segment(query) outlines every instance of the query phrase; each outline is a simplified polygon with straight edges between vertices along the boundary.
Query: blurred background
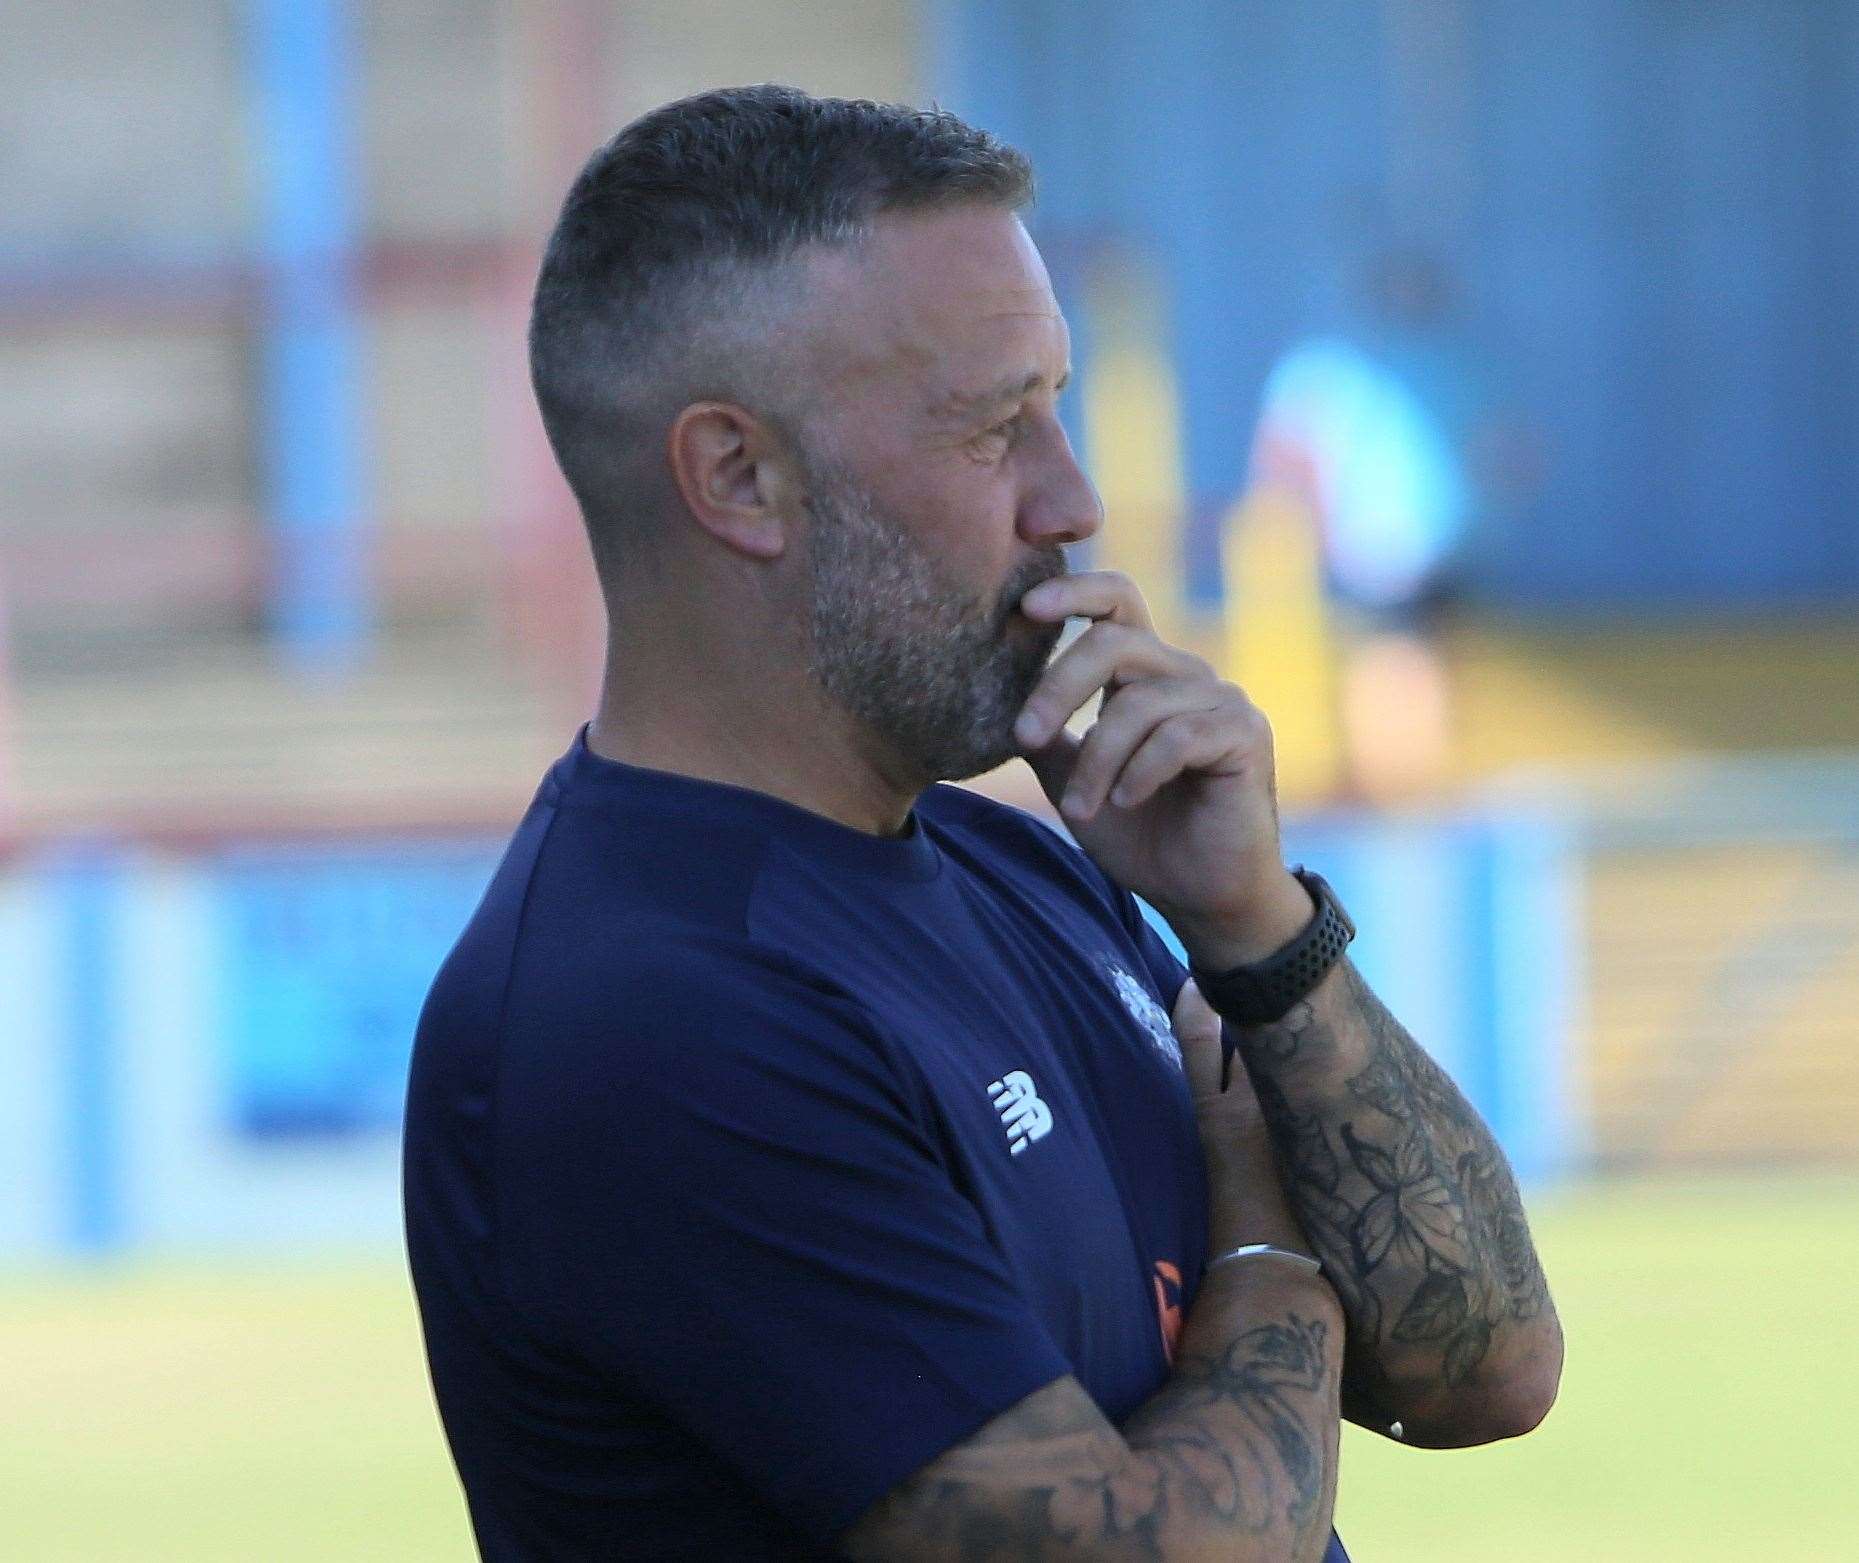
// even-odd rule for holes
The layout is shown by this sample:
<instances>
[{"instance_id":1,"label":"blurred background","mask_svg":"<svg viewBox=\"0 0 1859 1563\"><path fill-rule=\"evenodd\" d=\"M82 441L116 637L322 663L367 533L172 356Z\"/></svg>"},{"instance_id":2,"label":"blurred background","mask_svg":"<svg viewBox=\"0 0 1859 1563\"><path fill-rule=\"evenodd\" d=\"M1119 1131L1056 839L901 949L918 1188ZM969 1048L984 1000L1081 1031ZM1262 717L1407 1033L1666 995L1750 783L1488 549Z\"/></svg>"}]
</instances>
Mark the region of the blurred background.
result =
<instances>
[{"instance_id":1,"label":"blurred background","mask_svg":"<svg viewBox=\"0 0 1859 1563\"><path fill-rule=\"evenodd\" d=\"M1858 1352L1849 1299L1859 1260L1859 12L1854 0L1145 0L89 0L14 0L0 19L0 1275L0 1555L10 1559L467 1558L469 1532L430 1400L398 1244L397 1121L414 1015L539 775L591 709L601 643L590 565L530 402L521 344L529 284L560 194L590 148L653 103L716 84L782 79L820 92L943 103L1023 147L1042 178L1033 222L1076 336L1072 432L1110 507L1094 560L1137 576L1164 631L1244 682L1275 720L1292 849L1334 878L1361 925L1362 967L1476 1099L1523 1172L1571 1347L1561 1406L1523 1443L1442 1456L1349 1437L1338 1523L1359 1560L1859 1556ZM1017 766L977 785L1046 812Z\"/></svg>"}]
</instances>

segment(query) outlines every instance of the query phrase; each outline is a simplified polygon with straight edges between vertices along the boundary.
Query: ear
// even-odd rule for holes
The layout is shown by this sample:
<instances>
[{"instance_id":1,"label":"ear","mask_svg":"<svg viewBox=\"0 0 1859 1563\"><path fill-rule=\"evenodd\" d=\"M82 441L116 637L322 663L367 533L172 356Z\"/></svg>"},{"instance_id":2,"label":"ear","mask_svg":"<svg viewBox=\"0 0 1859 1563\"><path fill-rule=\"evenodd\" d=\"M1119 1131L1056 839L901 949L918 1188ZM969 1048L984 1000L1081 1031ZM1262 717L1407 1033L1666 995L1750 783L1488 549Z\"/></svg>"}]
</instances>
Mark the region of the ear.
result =
<instances>
[{"instance_id":1,"label":"ear","mask_svg":"<svg viewBox=\"0 0 1859 1563\"><path fill-rule=\"evenodd\" d=\"M719 402L698 402L685 407L674 420L668 434L667 458L683 502L692 518L711 535L737 551L762 559L778 559L786 549L787 527L780 504L787 487L786 450L767 424L737 405Z\"/></svg>"}]
</instances>

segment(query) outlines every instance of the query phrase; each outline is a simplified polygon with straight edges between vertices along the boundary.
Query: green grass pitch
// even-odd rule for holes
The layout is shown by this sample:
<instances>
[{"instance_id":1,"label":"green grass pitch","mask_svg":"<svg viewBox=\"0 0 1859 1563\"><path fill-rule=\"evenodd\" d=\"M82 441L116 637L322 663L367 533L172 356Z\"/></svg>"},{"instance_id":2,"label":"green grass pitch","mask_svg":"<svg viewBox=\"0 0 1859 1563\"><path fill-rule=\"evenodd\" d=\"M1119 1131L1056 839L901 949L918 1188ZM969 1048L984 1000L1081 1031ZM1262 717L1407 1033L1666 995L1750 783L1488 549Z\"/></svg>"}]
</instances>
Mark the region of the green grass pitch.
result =
<instances>
[{"instance_id":1,"label":"green grass pitch","mask_svg":"<svg viewBox=\"0 0 1859 1563\"><path fill-rule=\"evenodd\" d=\"M1823 1177L1593 1185L1536 1201L1536 1228L1570 1343L1561 1401L1544 1427L1524 1441L1452 1453L1407 1450L1350 1429L1344 1448L1339 1525L1359 1563L1496 1563L1859 1558L1859 1320L1859 1178ZM392 1263L361 1269L172 1269L0 1280L0 1556L12 1563L293 1563L297 1560L452 1560L472 1557L465 1516L428 1396L409 1291Z\"/></svg>"}]
</instances>

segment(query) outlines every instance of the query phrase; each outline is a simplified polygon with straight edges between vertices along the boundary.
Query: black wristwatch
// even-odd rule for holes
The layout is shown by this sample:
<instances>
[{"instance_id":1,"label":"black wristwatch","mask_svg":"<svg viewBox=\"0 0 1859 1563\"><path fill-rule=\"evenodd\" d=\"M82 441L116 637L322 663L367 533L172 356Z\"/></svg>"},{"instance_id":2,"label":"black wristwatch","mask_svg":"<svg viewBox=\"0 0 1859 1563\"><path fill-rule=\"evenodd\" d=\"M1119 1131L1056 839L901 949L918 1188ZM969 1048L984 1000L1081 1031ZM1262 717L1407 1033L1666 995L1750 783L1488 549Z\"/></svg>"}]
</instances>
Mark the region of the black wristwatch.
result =
<instances>
[{"instance_id":1,"label":"black wristwatch","mask_svg":"<svg viewBox=\"0 0 1859 1563\"><path fill-rule=\"evenodd\" d=\"M1264 960L1215 974L1191 966L1193 977L1204 998L1222 1017L1238 1024L1259 1025L1279 1020L1312 991L1342 957L1357 929L1323 877L1300 866L1291 871L1310 894L1317 909L1312 921L1292 941Z\"/></svg>"}]
</instances>

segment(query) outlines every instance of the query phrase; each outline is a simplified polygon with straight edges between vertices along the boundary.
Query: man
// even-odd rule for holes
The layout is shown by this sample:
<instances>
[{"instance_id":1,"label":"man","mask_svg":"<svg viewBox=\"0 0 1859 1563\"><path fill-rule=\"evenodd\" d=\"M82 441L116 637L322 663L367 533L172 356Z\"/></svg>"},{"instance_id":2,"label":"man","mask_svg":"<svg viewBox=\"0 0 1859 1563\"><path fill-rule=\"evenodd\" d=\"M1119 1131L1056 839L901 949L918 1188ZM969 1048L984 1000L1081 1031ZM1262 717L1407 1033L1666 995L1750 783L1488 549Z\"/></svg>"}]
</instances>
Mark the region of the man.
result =
<instances>
[{"instance_id":1,"label":"man","mask_svg":"<svg viewBox=\"0 0 1859 1563\"><path fill-rule=\"evenodd\" d=\"M1068 371L1067 331L1019 212L1031 195L1023 159L952 117L761 88L712 93L654 111L598 151L571 190L542 267L531 330L532 374L551 440L585 513L610 615L610 659L599 713L549 775L423 1014L409 1092L405 1189L411 1259L439 1405L486 1558L1342 1557L1330 1532L1339 1414L1440 1446L1522 1433L1545 1413L1559 1372L1560 1339L1508 1170L1475 1114L1339 958L1348 927L1318 880L1287 873L1279 851L1268 727L1239 691L1155 636L1127 579L1067 571L1063 551L1102 519L1055 414ZM945 785L1025 754L1085 850L1018 812ZM1241 1067L1222 1070L1220 1027L1136 909L1134 891L1169 916L1229 1021ZM1064 724L1098 690L1106 703L1082 743ZM1092 624L1047 666L1068 617Z\"/></svg>"}]
</instances>

